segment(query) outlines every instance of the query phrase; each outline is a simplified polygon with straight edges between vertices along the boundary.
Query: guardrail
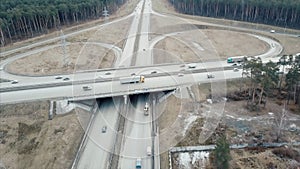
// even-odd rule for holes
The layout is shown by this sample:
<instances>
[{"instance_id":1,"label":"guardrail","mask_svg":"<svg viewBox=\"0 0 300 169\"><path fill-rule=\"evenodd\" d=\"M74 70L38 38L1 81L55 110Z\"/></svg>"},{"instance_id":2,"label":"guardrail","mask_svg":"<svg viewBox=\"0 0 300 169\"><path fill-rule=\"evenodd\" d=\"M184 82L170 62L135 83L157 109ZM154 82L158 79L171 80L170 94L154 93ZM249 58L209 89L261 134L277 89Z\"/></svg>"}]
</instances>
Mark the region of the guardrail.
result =
<instances>
[{"instance_id":1,"label":"guardrail","mask_svg":"<svg viewBox=\"0 0 300 169\"><path fill-rule=\"evenodd\" d=\"M283 143L262 143L246 144L248 143L242 144L232 144L230 145L230 149L235 149L252 148L256 147L269 148L280 147L288 145L299 146L300 144L300 142L290 142L292 143L285 142L281 142ZM195 151L210 151L215 149L215 145L204 145L200 146L195 146L177 147L173 147L169 149L169 152L172 153L184 152Z\"/></svg>"}]
</instances>

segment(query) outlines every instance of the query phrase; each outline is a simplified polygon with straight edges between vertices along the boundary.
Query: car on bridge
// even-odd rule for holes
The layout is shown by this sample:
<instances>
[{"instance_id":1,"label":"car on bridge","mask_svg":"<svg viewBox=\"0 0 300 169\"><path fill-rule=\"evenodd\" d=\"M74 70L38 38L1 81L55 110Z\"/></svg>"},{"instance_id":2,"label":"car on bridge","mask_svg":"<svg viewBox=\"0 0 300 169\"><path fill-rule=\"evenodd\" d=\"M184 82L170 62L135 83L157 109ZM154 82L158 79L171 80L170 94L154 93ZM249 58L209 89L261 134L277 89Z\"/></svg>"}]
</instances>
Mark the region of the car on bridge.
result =
<instances>
[{"instance_id":1,"label":"car on bridge","mask_svg":"<svg viewBox=\"0 0 300 169\"><path fill-rule=\"evenodd\" d=\"M189 65L188 63L188 68L196 68L197 65L194 63L190 63Z\"/></svg>"},{"instance_id":2,"label":"car on bridge","mask_svg":"<svg viewBox=\"0 0 300 169\"><path fill-rule=\"evenodd\" d=\"M92 88L93 87L89 86L86 85L81 88L85 91L92 90Z\"/></svg>"},{"instance_id":3,"label":"car on bridge","mask_svg":"<svg viewBox=\"0 0 300 169\"><path fill-rule=\"evenodd\" d=\"M152 155L151 146L147 146L147 155L150 156Z\"/></svg>"},{"instance_id":4,"label":"car on bridge","mask_svg":"<svg viewBox=\"0 0 300 169\"><path fill-rule=\"evenodd\" d=\"M142 167L141 160L142 162L141 158L137 158L136 163L136 169L141 169Z\"/></svg>"}]
</instances>

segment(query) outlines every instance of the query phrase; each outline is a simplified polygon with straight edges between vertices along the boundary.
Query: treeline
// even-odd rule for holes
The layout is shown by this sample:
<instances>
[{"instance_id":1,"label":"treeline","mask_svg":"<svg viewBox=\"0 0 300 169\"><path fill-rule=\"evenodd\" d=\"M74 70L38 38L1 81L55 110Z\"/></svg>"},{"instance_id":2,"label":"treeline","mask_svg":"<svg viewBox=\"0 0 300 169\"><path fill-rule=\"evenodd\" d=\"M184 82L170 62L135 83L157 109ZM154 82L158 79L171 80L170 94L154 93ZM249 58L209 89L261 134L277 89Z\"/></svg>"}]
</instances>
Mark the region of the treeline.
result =
<instances>
[{"instance_id":1,"label":"treeline","mask_svg":"<svg viewBox=\"0 0 300 169\"><path fill-rule=\"evenodd\" d=\"M177 11L182 13L196 15L211 17L222 18L251 22L267 24L271 25L282 26L292 28L300 28L300 0L169 0L170 3L172 3Z\"/></svg>"},{"instance_id":2,"label":"treeline","mask_svg":"<svg viewBox=\"0 0 300 169\"><path fill-rule=\"evenodd\" d=\"M40 34L47 33L51 29L60 29L62 25L67 25L81 21L98 18L102 16L104 7L111 13L116 10L119 6L123 4L127 0L20 0L1 0L0 7L0 37L1 46L11 43L16 40L32 37Z\"/></svg>"},{"instance_id":3,"label":"treeline","mask_svg":"<svg viewBox=\"0 0 300 169\"><path fill-rule=\"evenodd\" d=\"M277 96L286 98L287 104L289 104L291 100L300 107L300 90L300 55L295 56L291 55L283 55L277 63L271 62L264 64L260 58L248 58L246 62L243 65L243 76L249 78L251 83L248 92L248 99L247 106L252 110L258 109L260 104L265 104L264 97L275 97L277 93ZM285 75L284 73L285 69L289 71ZM287 94L282 93L283 89ZM276 89L278 92L275 92Z\"/></svg>"}]
</instances>

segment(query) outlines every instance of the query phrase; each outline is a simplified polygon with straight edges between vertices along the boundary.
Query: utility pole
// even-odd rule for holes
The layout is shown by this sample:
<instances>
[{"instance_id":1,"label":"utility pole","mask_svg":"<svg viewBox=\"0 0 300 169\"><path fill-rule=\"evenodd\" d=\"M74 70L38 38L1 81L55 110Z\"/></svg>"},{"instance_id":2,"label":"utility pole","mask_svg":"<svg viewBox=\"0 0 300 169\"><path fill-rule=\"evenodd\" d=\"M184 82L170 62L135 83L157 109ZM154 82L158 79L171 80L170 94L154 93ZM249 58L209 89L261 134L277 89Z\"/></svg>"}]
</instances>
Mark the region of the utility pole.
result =
<instances>
[{"instance_id":1,"label":"utility pole","mask_svg":"<svg viewBox=\"0 0 300 169\"><path fill-rule=\"evenodd\" d=\"M106 22L108 19L109 14L108 13L108 9L107 11L106 6L105 8L104 6L103 15L105 19Z\"/></svg>"},{"instance_id":2,"label":"utility pole","mask_svg":"<svg viewBox=\"0 0 300 169\"><path fill-rule=\"evenodd\" d=\"M66 67L70 64L68 53L66 47L66 43L65 36L62 30L61 31L61 44L63 52L63 66Z\"/></svg>"}]
</instances>

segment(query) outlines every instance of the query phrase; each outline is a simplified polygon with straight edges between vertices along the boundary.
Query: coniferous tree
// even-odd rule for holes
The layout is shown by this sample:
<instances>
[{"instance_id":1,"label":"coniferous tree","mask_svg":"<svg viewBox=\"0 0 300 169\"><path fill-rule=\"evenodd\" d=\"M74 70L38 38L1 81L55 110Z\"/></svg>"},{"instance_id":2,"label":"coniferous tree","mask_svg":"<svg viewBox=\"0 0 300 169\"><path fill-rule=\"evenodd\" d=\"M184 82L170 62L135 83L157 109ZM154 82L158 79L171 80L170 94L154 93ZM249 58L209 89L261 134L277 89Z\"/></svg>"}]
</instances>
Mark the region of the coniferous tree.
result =
<instances>
[{"instance_id":1,"label":"coniferous tree","mask_svg":"<svg viewBox=\"0 0 300 169\"><path fill-rule=\"evenodd\" d=\"M222 136L217 140L216 145L216 146L213 152L214 158L214 164L217 169L228 169L229 167L229 162L231 159L230 153L230 149L229 144L225 136Z\"/></svg>"}]
</instances>

